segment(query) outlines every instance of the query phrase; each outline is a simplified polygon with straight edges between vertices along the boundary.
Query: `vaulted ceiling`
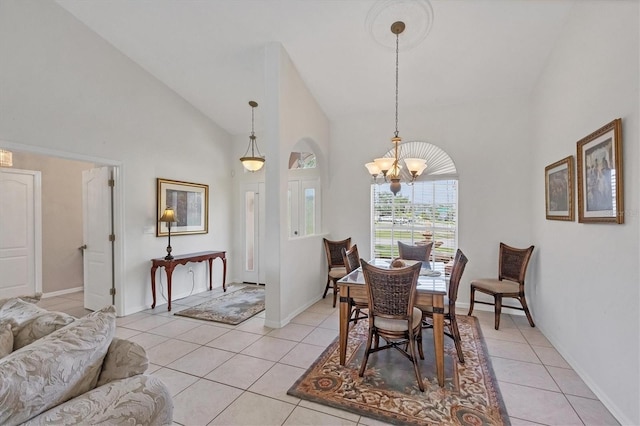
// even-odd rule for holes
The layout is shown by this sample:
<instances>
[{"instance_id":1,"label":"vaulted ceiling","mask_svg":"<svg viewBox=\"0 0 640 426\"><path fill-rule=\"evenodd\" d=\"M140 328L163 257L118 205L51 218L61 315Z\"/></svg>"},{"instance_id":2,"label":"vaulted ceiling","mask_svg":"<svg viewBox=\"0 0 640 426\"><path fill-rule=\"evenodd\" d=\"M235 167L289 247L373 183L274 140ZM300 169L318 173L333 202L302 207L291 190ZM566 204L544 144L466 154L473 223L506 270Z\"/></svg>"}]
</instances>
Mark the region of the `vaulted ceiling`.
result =
<instances>
[{"instance_id":1,"label":"vaulted ceiling","mask_svg":"<svg viewBox=\"0 0 640 426\"><path fill-rule=\"evenodd\" d=\"M235 134L248 133L250 116L249 99L261 102L264 95L264 46L271 42L281 43L329 120L369 111L394 111L395 37L389 29L394 21L403 20L408 28L400 36L400 109L419 106L435 106L530 94L570 14L575 0L372 0L113 0L106 1L56 0L62 7L229 132Z\"/></svg>"}]
</instances>

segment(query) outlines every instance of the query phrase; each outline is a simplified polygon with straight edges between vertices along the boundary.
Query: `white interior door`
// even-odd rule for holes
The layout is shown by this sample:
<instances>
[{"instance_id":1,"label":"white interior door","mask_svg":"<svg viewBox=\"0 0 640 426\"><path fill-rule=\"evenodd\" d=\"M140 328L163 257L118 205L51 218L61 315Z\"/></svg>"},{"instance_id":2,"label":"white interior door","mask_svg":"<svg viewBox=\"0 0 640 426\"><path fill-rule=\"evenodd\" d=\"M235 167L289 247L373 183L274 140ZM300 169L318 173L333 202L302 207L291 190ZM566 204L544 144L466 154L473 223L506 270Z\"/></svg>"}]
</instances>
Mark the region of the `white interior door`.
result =
<instances>
[{"instance_id":1,"label":"white interior door","mask_svg":"<svg viewBox=\"0 0 640 426\"><path fill-rule=\"evenodd\" d=\"M110 240L111 230L111 189L109 185L110 172L108 167L103 167L83 171L83 234L84 242L83 249L84 303L85 309L98 310L113 303L113 297L111 294L112 282L112 244Z\"/></svg>"},{"instance_id":2,"label":"white interior door","mask_svg":"<svg viewBox=\"0 0 640 426\"><path fill-rule=\"evenodd\" d=\"M264 202L264 183L257 183L243 185L243 199L244 209L243 220L244 228L242 281L249 283L265 283L265 270L261 254L261 247L264 247L265 233Z\"/></svg>"},{"instance_id":3,"label":"white interior door","mask_svg":"<svg viewBox=\"0 0 640 426\"><path fill-rule=\"evenodd\" d=\"M41 266L41 177L40 171L30 171L15 169L0 169L0 298L14 297L24 295L31 295L42 291Z\"/></svg>"}]
</instances>

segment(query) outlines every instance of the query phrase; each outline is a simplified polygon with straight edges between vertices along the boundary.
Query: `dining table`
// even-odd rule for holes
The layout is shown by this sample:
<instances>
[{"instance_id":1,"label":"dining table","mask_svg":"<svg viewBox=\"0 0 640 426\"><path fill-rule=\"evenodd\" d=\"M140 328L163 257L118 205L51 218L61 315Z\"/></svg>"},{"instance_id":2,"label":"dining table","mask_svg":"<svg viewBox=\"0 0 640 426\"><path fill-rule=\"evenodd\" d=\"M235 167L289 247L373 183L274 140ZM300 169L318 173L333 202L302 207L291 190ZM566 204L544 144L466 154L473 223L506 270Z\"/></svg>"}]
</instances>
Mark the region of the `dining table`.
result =
<instances>
[{"instance_id":1,"label":"dining table","mask_svg":"<svg viewBox=\"0 0 640 426\"><path fill-rule=\"evenodd\" d=\"M444 262L424 262L418 279L415 307L433 307L433 337L438 385L444 387L444 298L447 293L447 285L449 277L445 273ZM348 274L338 281L340 306L339 342L340 365L345 365L349 328L349 322L351 311L351 298L368 299L368 292L361 266ZM391 259L376 259L369 263L381 268L391 268ZM405 265L410 266L417 261L404 260Z\"/></svg>"}]
</instances>

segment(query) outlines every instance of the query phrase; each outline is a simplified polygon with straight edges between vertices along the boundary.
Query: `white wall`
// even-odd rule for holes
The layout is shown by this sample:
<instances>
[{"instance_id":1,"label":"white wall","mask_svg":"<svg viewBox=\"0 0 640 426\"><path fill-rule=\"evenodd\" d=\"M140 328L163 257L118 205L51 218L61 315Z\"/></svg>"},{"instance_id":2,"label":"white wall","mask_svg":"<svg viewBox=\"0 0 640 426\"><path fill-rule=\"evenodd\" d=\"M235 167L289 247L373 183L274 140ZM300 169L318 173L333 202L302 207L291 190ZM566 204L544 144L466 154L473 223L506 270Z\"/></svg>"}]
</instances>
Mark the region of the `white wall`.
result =
<instances>
[{"instance_id":1,"label":"white wall","mask_svg":"<svg viewBox=\"0 0 640 426\"><path fill-rule=\"evenodd\" d=\"M528 116L528 100L518 98L492 101L474 105L445 106L436 109L422 110L401 109L399 115L400 135L404 141L419 140L431 143L441 148L451 156L459 172L459 246L469 259L459 291L458 304L463 307L469 304L469 280L483 276L496 276L498 265L498 248L501 241L519 247L528 246L532 241L529 186L531 170L530 126ZM357 115L332 124L329 185L325 199L327 228L336 240L352 236L352 243L357 243L362 258L371 256L370 227L370 188L371 178L363 164L382 155L393 146L390 141L393 131L393 112L385 115Z\"/></svg>"},{"instance_id":2,"label":"white wall","mask_svg":"<svg viewBox=\"0 0 640 426\"><path fill-rule=\"evenodd\" d=\"M289 155L297 141L304 140L315 146L322 179L326 180L329 134L329 122L304 84L291 60L280 44L274 43L267 46L265 60L266 101L265 126L267 160L265 164L266 184L266 248L267 263L266 324L275 327L284 325L295 315L317 300L323 290L326 267L323 263L322 235L289 239L287 233L287 184L289 175L288 164ZM322 187L326 187L323 180Z\"/></svg>"},{"instance_id":3,"label":"white wall","mask_svg":"<svg viewBox=\"0 0 640 426\"><path fill-rule=\"evenodd\" d=\"M230 246L231 223L229 150L230 136L165 86L116 50L53 2L28 1L1 1L0 6L0 140L20 145L26 150L51 150L72 158L85 156L108 160L120 165L123 191L124 235L116 235L122 245L124 262L122 275L115 285L125 301L118 314L128 314L151 306L150 259L165 255L166 239L144 232L156 226L156 177L210 184L209 234L176 237L171 241L175 253L185 253L210 249L224 250ZM178 268L174 274L173 298L185 295L191 290L191 280L186 272ZM201 263L193 266L198 287L204 288L206 280L206 265ZM221 262L217 261L214 269L216 284L221 285Z\"/></svg>"},{"instance_id":4,"label":"white wall","mask_svg":"<svg viewBox=\"0 0 640 426\"><path fill-rule=\"evenodd\" d=\"M532 198L532 218L534 242L540 247L537 260L533 265L531 305L536 306L536 320L539 328L622 424L640 424L640 377L639 256L639 136L638 116L639 84L639 10L637 1L600 2L577 2L573 12L538 84L533 105L534 139L533 171L530 183ZM544 167L569 155L576 157L576 142L614 119L622 118L625 224L585 224L545 220Z\"/></svg>"}]
</instances>

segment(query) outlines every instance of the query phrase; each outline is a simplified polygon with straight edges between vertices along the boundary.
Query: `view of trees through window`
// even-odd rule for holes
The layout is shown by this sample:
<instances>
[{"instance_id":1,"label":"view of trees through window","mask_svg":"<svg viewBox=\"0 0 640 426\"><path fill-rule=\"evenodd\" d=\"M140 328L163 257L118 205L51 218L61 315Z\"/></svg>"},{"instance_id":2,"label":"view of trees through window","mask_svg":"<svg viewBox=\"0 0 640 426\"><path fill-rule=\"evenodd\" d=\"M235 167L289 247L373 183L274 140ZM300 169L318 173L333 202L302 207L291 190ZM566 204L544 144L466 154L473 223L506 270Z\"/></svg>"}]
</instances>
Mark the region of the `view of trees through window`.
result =
<instances>
[{"instance_id":1,"label":"view of trees through window","mask_svg":"<svg viewBox=\"0 0 640 426\"><path fill-rule=\"evenodd\" d=\"M458 189L458 182L455 178L444 180L418 181L411 185L403 183L400 192L395 196L390 192L388 183L372 184L372 229L374 257L379 258L394 258L398 256L397 241L412 244L434 242L432 253L436 261L447 261L453 258L457 245Z\"/></svg>"}]
</instances>

